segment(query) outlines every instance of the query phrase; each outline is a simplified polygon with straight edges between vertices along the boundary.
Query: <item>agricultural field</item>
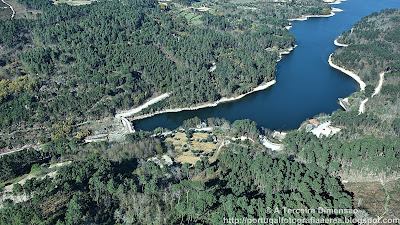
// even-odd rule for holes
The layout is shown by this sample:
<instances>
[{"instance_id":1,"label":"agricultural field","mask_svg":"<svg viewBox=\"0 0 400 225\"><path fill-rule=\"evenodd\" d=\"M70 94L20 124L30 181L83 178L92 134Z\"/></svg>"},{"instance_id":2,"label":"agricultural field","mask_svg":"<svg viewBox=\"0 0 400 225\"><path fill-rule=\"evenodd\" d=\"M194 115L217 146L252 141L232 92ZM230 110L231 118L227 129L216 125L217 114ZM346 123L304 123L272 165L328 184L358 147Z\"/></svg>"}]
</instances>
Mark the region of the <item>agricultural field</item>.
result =
<instances>
[{"instance_id":1,"label":"agricultural field","mask_svg":"<svg viewBox=\"0 0 400 225\"><path fill-rule=\"evenodd\" d=\"M186 134L182 132L178 132L169 137L164 140L167 142L171 142L177 151L182 153L174 160L183 163L188 163L194 165L200 158L205 156L210 158L218 147L220 143L216 142L206 142L210 135L212 138L213 134L211 133L193 133L193 137L189 138L188 139Z\"/></svg>"}]
</instances>

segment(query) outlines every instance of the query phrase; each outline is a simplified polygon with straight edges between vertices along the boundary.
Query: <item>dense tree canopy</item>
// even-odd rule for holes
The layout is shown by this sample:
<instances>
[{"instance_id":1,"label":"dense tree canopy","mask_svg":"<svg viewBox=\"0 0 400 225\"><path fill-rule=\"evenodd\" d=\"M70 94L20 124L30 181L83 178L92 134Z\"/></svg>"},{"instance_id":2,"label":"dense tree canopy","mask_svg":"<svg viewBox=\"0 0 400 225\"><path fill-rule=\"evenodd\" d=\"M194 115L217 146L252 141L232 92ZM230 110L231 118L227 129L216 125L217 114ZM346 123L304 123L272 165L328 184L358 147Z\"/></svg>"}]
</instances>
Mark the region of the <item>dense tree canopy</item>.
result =
<instances>
[{"instance_id":1,"label":"dense tree canopy","mask_svg":"<svg viewBox=\"0 0 400 225\"><path fill-rule=\"evenodd\" d=\"M221 2L217 4L218 12L195 10L181 4L191 4L186 2L177 2L168 5L168 11L155 0L93 1L90 5L72 6L65 4L54 4L46 0L29 1L19 0L19 3L37 12L35 19L16 19L3 21L0 25L1 66L0 77L2 83L13 81L22 76L35 83L28 91L1 90L0 103L1 129L16 128L21 125L28 126L53 123L66 118L71 118L78 122L89 119L96 119L115 114L116 111L139 105L151 96L166 92L171 92L171 97L149 109L150 111L169 107L186 106L218 100L222 97L242 94L249 91L261 83L274 79L278 52L294 45L295 39L284 27L288 24L287 18L297 17L303 14L320 13L322 9L330 10L330 6L317 1L300 1L289 3L276 4L268 2L257 2L258 11L244 8L242 3ZM198 18L195 22L184 16L184 11ZM247 3L251 6L256 3Z\"/></svg>"}]
</instances>

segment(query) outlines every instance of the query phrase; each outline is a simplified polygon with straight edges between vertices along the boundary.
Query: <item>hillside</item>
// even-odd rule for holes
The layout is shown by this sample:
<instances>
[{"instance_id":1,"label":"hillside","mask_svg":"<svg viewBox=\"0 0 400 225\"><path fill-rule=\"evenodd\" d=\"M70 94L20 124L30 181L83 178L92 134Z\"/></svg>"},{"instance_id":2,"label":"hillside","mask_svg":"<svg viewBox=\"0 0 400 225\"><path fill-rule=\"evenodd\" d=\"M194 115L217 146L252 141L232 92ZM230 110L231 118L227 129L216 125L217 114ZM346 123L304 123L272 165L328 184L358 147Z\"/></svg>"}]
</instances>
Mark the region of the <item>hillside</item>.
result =
<instances>
[{"instance_id":1,"label":"hillside","mask_svg":"<svg viewBox=\"0 0 400 225\"><path fill-rule=\"evenodd\" d=\"M200 103L213 102L223 97L239 95L250 91L258 85L275 79L275 67L279 52L294 45L295 39L285 28L288 24L287 19L309 14L330 13L330 6L319 1L273 2L196 2L188 1L158 2L153 0L97 1L84 5L68 5L58 1L56 5L46 0L31 1L19 0L19 4L24 5L37 13L28 12L25 19L19 13L16 19L3 21L0 25L0 83L1 87L0 100L0 128L5 134L5 141L16 139L23 143L29 142L37 143L38 137L48 138L55 134L51 128L54 123L67 123L72 126L81 122L111 117L118 111L138 106L151 97L170 92L171 96L156 107L163 108L195 105ZM18 147L21 143L6 143L11 147ZM29 140L29 135L36 136L36 140ZM34 133L27 134L27 129ZM35 19L29 19L34 15Z\"/></svg>"},{"instance_id":2,"label":"hillside","mask_svg":"<svg viewBox=\"0 0 400 225\"><path fill-rule=\"evenodd\" d=\"M385 136L399 137L400 128L400 113L398 109L400 105L399 99L400 89L400 70L399 72L400 58L400 31L398 27L400 23L400 10L388 9L378 13L374 13L369 16L365 17L360 21L349 31L345 32L338 38L338 42L349 45L349 46L338 49L333 55L333 61L340 66L355 72L367 85L365 91L357 93L350 97L350 102L352 99L357 106L357 100L368 98L365 108L366 113L369 118L376 118L376 123L380 124L378 127L372 124L363 130L362 133L367 134L373 134L380 137Z\"/></svg>"},{"instance_id":3,"label":"hillside","mask_svg":"<svg viewBox=\"0 0 400 225\"><path fill-rule=\"evenodd\" d=\"M232 124L220 119L211 119L206 122L212 124L210 131L202 132L187 128L184 136L181 131L153 136L149 133L141 132L128 135L124 144L101 142L77 146L67 151L57 152L55 146L45 147L44 164L34 160L40 158L35 150L14 154L0 158L2 169L9 168L20 172L14 180L6 182L16 184L1 189L0 224L188 224L225 224L229 218L260 218L271 221L287 221L300 218L313 218L317 221L342 220L346 218L354 217L353 212L337 213L316 211L320 207L327 209L352 209L352 196L344 190L339 180L312 163L307 165L286 159L285 155L273 155L258 142L259 132L255 123L248 120L236 121ZM54 170L49 170L47 155L62 156L58 159L73 159L71 163ZM297 206L311 210L304 212L285 212L284 207L291 209ZM219 147L211 151L199 151L210 142ZM193 164L187 155L189 147L192 157L198 155L200 159ZM186 122L183 127L192 125L195 120ZM18 160L22 155L28 156L25 161ZM197 138L206 136L215 137L201 140ZM30 165L27 160L34 163L29 173ZM183 149L177 145L187 145Z\"/></svg>"},{"instance_id":4,"label":"hillside","mask_svg":"<svg viewBox=\"0 0 400 225\"><path fill-rule=\"evenodd\" d=\"M357 22L351 30L345 32L338 38L337 42L348 46L339 48L332 56L333 63L348 70L353 71L367 84L365 90L354 93L347 99L350 105L349 111L337 110L331 115L315 116L317 122L331 121L333 126L342 130L333 135L317 137L306 129L313 126L307 121L300 129L289 133L284 141L288 152L294 155L297 160L307 164L315 164L328 170L331 175L340 176L346 187L355 193L354 206L357 208L366 209L370 215L379 216L384 215L395 218L399 216L398 212L397 203L400 199L398 186L400 174L400 128L400 100L400 71L398 70L400 41L399 31L400 19L400 10L388 9L370 15ZM363 113L359 110L361 101L365 103ZM364 198L368 203L363 204L359 202ZM373 196L378 191L382 197ZM374 207L368 206L372 204L380 205Z\"/></svg>"},{"instance_id":5,"label":"hillside","mask_svg":"<svg viewBox=\"0 0 400 225\"><path fill-rule=\"evenodd\" d=\"M333 174L341 175L344 179L361 180L365 178L380 179L399 177L399 160L400 154L399 150L400 136L399 124L400 118L399 112L400 74L396 67L398 60L398 50L400 46L400 38L394 38L394 34L398 28L400 21L400 10L383 10L382 12L373 14L364 18L359 22L355 24L351 31L345 32L338 38L339 43L350 45L340 48L332 55L333 62L349 70L354 71L367 83L366 89L353 94L348 98L351 106L349 111L337 110L330 116L324 116L316 117L317 121L332 121L332 125L341 128L340 132L328 138L318 138L313 134L305 129L291 132L285 140L289 151L297 155L300 161L311 163L315 163L322 167L328 168ZM365 105L365 113L358 112L358 103L363 99L368 99ZM372 39L371 34L377 35ZM380 75L383 71L385 76ZM381 46L391 46L387 48ZM381 91L376 91L380 87Z\"/></svg>"},{"instance_id":6,"label":"hillside","mask_svg":"<svg viewBox=\"0 0 400 225\"><path fill-rule=\"evenodd\" d=\"M275 79L275 68L279 52L293 46L295 38L287 32L288 20L306 15L329 14L332 9L321 1L259 1L237 0L217 2L131 0L113 1L71 1L19 0L19 4L38 14L17 15L17 19L0 22L0 98L1 132L0 147L4 149L39 141L40 145L0 157L0 224L223 224L245 220L250 224L261 218L263 223L288 224L294 223L339 224L346 219L399 218L400 184L400 104L399 37L400 10L387 10L367 16L338 38L338 42L349 46L338 49L332 56L333 63L358 74L368 87L349 96L349 111L337 110L331 115L319 115L303 124L298 130L276 134L266 129L260 130L256 123L246 119L231 123L223 119L211 118L203 121L196 117L185 121L179 129L171 131L160 128L150 132L116 133L114 114L121 110L135 107L152 97L171 92L170 97L147 108L152 111L170 107L190 106L244 93L265 82ZM267 148L268 143L279 147L275 152ZM358 111L363 100L366 109ZM347 211L331 213L332 208ZM325 137L326 130L334 131Z\"/></svg>"}]
</instances>

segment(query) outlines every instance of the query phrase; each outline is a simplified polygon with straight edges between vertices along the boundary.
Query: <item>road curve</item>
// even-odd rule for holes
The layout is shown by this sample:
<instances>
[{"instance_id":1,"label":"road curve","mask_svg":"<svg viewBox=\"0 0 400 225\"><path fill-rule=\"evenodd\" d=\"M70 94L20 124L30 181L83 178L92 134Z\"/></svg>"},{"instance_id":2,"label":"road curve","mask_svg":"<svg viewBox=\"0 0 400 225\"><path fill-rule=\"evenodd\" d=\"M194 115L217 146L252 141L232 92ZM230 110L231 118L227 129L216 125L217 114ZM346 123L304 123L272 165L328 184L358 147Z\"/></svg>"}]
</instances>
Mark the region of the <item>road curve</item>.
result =
<instances>
[{"instance_id":1,"label":"road curve","mask_svg":"<svg viewBox=\"0 0 400 225\"><path fill-rule=\"evenodd\" d=\"M13 19L16 13L14 9L13 8L9 3L5 2L5 0L1 0L2 2L8 6L9 6L12 11L11 19Z\"/></svg>"},{"instance_id":2,"label":"road curve","mask_svg":"<svg viewBox=\"0 0 400 225\"><path fill-rule=\"evenodd\" d=\"M373 97L378 94L381 90L383 84L384 78L384 76L385 72L383 72L379 74L380 78L379 82L377 86L374 91L374 92L371 97Z\"/></svg>"},{"instance_id":3,"label":"road curve","mask_svg":"<svg viewBox=\"0 0 400 225\"><path fill-rule=\"evenodd\" d=\"M135 130L132 126L131 122L124 117L119 117L121 120L124 126L127 128L129 133L134 133L135 131Z\"/></svg>"},{"instance_id":4,"label":"road curve","mask_svg":"<svg viewBox=\"0 0 400 225\"><path fill-rule=\"evenodd\" d=\"M9 154L20 151L30 148L32 148L40 146L40 144L35 144L37 145L30 145L19 148L6 150L0 152L0 156L2 156L8 154Z\"/></svg>"},{"instance_id":5,"label":"road curve","mask_svg":"<svg viewBox=\"0 0 400 225\"><path fill-rule=\"evenodd\" d=\"M367 99L364 99L361 103L359 107L359 114L357 115L359 115L365 112L365 106L366 102L370 99L369 98L365 98Z\"/></svg>"}]
</instances>

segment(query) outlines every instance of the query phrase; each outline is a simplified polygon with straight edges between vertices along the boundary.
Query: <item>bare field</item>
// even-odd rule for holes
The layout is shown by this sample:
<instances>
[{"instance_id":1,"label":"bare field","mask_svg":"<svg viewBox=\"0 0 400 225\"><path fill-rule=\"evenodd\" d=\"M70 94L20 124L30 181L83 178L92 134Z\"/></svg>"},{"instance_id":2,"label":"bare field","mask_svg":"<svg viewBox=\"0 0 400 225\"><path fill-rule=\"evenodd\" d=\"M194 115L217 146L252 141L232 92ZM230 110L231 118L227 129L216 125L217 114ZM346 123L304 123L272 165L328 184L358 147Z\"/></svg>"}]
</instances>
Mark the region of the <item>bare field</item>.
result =
<instances>
[{"instance_id":1,"label":"bare field","mask_svg":"<svg viewBox=\"0 0 400 225\"><path fill-rule=\"evenodd\" d=\"M212 142L200 142L204 139L207 139L208 135L213 135L206 133L194 133L192 138L188 139L185 133L179 132L180 133L175 133L173 137L166 138L165 141L171 142L174 146L176 150L182 152L180 156L178 156L175 160L182 163L188 163L193 165L204 155L202 154L207 154L218 148L218 143L216 144ZM202 151L197 153L191 151Z\"/></svg>"},{"instance_id":2,"label":"bare field","mask_svg":"<svg viewBox=\"0 0 400 225\"><path fill-rule=\"evenodd\" d=\"M354 198L353 203L354 207L358 209L364 209L369 213L370 217L375 217L382 216L386 218L400 217L400 180L397 180L386 183L383 187L380 182L370 182L350 183L344 184L346 190L350 191L354 194Z\"/></svg>"}]
</instances>

